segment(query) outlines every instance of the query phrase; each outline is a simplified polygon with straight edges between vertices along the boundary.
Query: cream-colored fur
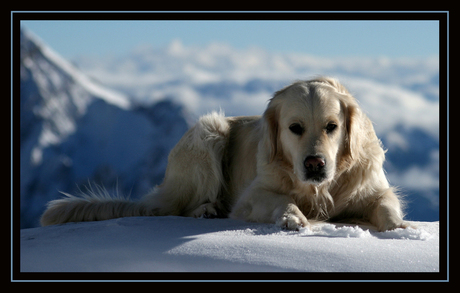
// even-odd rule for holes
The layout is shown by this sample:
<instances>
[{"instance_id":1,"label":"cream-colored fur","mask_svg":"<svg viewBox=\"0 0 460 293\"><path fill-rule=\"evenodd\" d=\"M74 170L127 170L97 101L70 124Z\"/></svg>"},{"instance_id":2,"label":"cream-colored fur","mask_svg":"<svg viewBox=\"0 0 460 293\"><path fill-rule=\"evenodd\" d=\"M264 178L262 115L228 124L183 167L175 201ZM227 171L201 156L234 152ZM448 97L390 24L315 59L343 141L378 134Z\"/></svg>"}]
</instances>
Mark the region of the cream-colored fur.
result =
<instances>
[{"instance_id":1,"label":"cream-colored fur","mask_svg":"<svg viewBox=\"0 0 460 293\"><path fill-rule=\"evenodd\" d=\"M263 116L243 117L226 117L222 114L214 113L202 117L182 138L170 153L164 182L137 202L111 197L100 190L89 190L89 194L77 197L69 195L62 199L51 201L41 220L42 225L47 225L78 221L103 220L117 217L174 215L197 217L229 217L242 220L277 224L288 229L296 229L309 226L312 220L346 221L351 219L372 224L380 231L408 226L403 220L400 200L388 183L383 170L384 153L380 141L376 136L371 122L360 109L356 101L340 83L331 78L318 78L313 80L296 82L274 94Z\"/></svg>"}]
</instances>

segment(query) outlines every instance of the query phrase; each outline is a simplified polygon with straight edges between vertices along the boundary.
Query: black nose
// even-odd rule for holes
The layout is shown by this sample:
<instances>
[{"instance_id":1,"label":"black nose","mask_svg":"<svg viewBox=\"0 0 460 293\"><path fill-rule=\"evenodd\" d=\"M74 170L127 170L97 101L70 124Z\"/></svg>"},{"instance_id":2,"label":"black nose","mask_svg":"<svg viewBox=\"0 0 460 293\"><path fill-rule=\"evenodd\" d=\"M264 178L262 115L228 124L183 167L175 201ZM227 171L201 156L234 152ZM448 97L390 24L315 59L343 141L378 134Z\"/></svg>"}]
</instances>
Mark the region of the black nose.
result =
<instances>
[{"instance_id":1,"label":"black nose","mask_svg":"<svg viewBox=\"0 0 460 293\"><path fill-rule=\"evenodd\" d=\"M319 156L309 156L305 159L304 163L306 170L310 172L317 172L321 170L325 165L326 163L323 157Z\"/></svg>"}]
</instances>

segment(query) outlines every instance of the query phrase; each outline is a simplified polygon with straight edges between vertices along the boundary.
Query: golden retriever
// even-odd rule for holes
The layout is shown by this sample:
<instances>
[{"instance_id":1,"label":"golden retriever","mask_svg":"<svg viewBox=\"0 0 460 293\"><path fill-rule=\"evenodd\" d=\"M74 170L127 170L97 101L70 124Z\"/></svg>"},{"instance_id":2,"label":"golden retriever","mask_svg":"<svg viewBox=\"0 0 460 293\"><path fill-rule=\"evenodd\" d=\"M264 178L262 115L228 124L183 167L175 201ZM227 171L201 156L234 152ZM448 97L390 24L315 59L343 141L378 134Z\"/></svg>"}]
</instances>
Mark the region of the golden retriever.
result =
<instances>
[{"instance_id":1,"label":"golden retriever","mask_svg":"<svg viewBox=\"0 0 460 293\"><path fill-rule=\"evenodd\" d=\"M181 139L170 153L164 182L137 202L108 196L103 190L89 188L89 193L78 196L67 195L62 199L51 201L41 219L42 226L70 222L102 220L119 217L136 216L159 216L172 215L198 217L226 217L264 223L273 223L286 229L297 229L310 226L309 220L320 220L341 221L351 219L369 223L381 231L409 226L403 219L400 200L388 182L382 167L385 153L369 119L362 111L350 93L335 79L322 77L307 81L298 81L276 92L262 116L240 117L226 117L222 114L214 113L202 117Z\"/></svg>"}]
</instances>

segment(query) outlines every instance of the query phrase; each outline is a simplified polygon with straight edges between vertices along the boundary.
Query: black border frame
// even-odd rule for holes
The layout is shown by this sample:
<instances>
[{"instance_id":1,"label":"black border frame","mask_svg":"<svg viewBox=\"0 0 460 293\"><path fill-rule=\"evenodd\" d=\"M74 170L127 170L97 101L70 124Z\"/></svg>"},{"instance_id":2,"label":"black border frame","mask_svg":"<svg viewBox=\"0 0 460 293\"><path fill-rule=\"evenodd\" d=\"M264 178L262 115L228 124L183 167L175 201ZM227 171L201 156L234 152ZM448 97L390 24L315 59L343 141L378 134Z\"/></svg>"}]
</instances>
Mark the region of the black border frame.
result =
<instances>
[{"instance_id":1,"label":"black border frame","mask_svg":"<svg viewBox=\"0 0 460 293\"><path fill-rule=\"evenodd\" d=\"M35 281L152 281L297 281L336 281L340 282L355 281L423 281L448 282L449 278L449 142L449 127L450 123L449 110L449 11L402 12L387 12L381 11L361 12L321 12L317 11L303 12L290 12L286 11L276 12L229 12L225 11L211 12L176 12L159 11L155 12L133 11L122 12L116 11L73 12L57 11L11 11L11 135L11 219L11 264L10 268L11 282ZM19 246L20 238L19 217L20 196L15 196L20 178L19 165L19 153L15 148L19 143L18 131L19 119L19 91L20 85L19 70L20 20L183 20L297 20L301 21L310 20L432 20L439 21L440 71L439 97L440 107L440 192L439 200L440 212L440 271L436 273L254 273L26 273L20 272L19 261L20 257Z\"/></svg>"}]
</instances>

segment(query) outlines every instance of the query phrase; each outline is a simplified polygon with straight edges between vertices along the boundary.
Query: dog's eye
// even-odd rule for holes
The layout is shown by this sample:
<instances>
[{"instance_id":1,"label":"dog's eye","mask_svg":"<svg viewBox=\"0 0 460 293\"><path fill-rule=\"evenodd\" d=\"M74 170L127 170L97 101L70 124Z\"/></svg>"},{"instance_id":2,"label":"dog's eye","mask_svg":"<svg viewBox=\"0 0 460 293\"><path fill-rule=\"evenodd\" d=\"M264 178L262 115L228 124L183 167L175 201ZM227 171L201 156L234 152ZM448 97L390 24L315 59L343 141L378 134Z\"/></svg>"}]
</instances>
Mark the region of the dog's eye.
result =
<instances>
[{"instance_id":1,"label":"dog's eye","mask_svg":"<svg viewBox=\"0 0 460 293\"><path fill-rule=\"evenodd\" d=\"M303 127L299 124L298 123L294 123L290 125L289 128L291 132L297 135L302 135L304 131Z\"/></svg>"},{"instance_id":2,"label":"dog's eye","mask_svg":"<svg viewBox=\"0 0 460 293\"><path fill-rule=\"evenodd\" d=\"M336 129L337 125L336 124L331 122L331 123L328 124L325 129L328 134L332 132Z\"/></svg>"}]
</instances>

